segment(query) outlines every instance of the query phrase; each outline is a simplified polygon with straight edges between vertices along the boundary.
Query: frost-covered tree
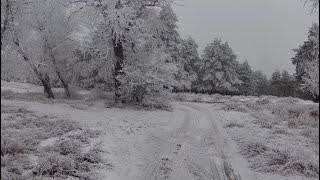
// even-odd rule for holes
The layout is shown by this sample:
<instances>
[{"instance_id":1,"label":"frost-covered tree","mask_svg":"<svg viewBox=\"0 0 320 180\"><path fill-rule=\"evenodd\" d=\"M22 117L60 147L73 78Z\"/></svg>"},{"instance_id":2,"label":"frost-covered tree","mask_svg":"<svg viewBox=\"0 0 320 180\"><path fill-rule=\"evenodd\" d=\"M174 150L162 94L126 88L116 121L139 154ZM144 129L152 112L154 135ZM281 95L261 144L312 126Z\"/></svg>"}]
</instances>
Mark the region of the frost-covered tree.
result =
<instances>
[{"instance_id":1,"label":"frost-covered tree","mask_svg":"<svg viewBox=\"0 0 320 180\"><path fill-rule=\"evenodd\" d=\"M203 82L203 86L202 84L203 89L210 90L217 92L234 92L238 91L237 85L241 84L241 80L239 79L239 75L237 72L237 67L236 56L233 51L229 46L227 42L223 43L221 39L215 39L214 41L208 44L205 48L204 53L202 59L204 65L203 72L204 70Z\"/></svg>"},{"instance_id":2,"label":"frost-covered tree","mask_svg":"<svg viewBox=\"0 0 320 180\"><path fill-rule=\"evenodd\" d=\"M198 78L198 74L200 70L200 60L197 49L198 47L198 46L194 40L190 37L187 39L182 40L182 42L180 48L180 53L183 63L183 69L188 75L188 81L191 81L193 85ZM189 86L185 87L186 88Z\"/></svg>"},{"instance_id":3,"label":"frost-covered tree","mask_svg":"<svg viewBox=\"0 0 320 180\"><path fill-rule=\"evenodd\" d=\"M123 86L122 91L123 99L127 102L134 102L140 105L145 106L151 108L165 108L168 106L168 102L170 95L169 93L172 87L176 84L174 74L177 70L176 66L175 64L166 62L167 58L171 55L165 53L164 49L156 49L156 48L149 52L140 51L136 53L136 58L135 60L125 64L124 69L125 73L120 78L121 83L126 86Z\"/></svg>"},{"instance_id":4,"label":"frost-covered tree","mask_svg":"<svg viewBox=\"0 0 320 180\"><path fill-rule=\"evenodd\" d=\"M304 42L304 44L297 49L294 50L296 53L292 60L293 63L296 67L296 75L298 82L303 85L302 86L305 91L305 92L309 93L313 95L316 100L319 96L316 91L309 87L316 87L317 85L318 80L316 74L318 73L319 69L317 68L319 63L319 25L317 24L313 24L309 31L308 40ZM311 84L312 82L317 83L317 84ZM310 79L312 78L317 78L315 79ZM313 66L315 67L310 67Z\"/></svg>"},{"instance_id":5,"label":"frost-covered tree","mask_svg":"<svg viewBox=\"0 0 320 180\"><path fill-rule=\"evenodd\" d=\"M312 62L308 62L305 67L306 72L302 78L303 83L302 86L302 87L305 91L310 93L313 97L315 101L319 101L319 61L310 61Z\"/></svg>"},{"instance_id":6,"label":"frost-covered tree","mask_svg":"<svg viewBox=\"0 0 320 180\"><path fill-rule=\"evenodd\" d=\"M44 62L44 58L38 54L42 53L41 49L41 45L37 43L38 38L37 34L32 31L32 23L29 22L34 19L30 19L28 15L32 12L32 8L35 3L34 2L20 1L7 1L6 8L9 8L9 14L5 15L10 19L9 25L6 31L6 38L9 39L8 44L6 44L6 48L16 50L20 56L19 58L23 60L32 70L36 76L42 84L44 88L44 92L46 93L48 98L54 98L51 88L49 74L50 72L48 67Z\"/></svg>"},{"instance_id":7,"label":"frost-covered tree","mask_svg":"<svg viewBox=\"0 0 320 180\"><path fill-rule=\"evenodd\" d=\"M66 97L71 97L70 87L69 86L71 82L72 76L72 70L74 66L75 58L73 53L77 45L77 41L75 37L74 38L78 25L73 18L77 11L68 6L67 1L46 0L36 4L33 6L32 13L30 13L30 19L35 19L35 21L30 21L30 25L32 23L33 31L38 34L39 38L39 42L42 46L43 52L42 56L46 64L49 68L52 68L65 91Z\"/></svg>"},{"instance_id":8,"label":"frost-covered tree","mask_svg":"<svg viewBox=\"0 0 320 180\"><path fill-rule=\"evenodd\" d=\"M283 96L291 96L291 97L295 96L296 92L296 85L294 77L287 72L289 71L284 70L281 75L281 85L280 94L278 95Z\"/></svg>"},{"instance_id":9,"label":"frost-covered tree","mask_svg":"<svg viewBox=\"0 0 320 180\"><path fill-rule=\"evenodd\" d=\"M246 61L238 66L237 73L239 74L239 78L242 82L239 86L239 93L245 95L249 95L253 94L253 85L252 87L253 72L247 60Z\"/></svg>"},{"instance_id":10,"label":"frost-covered tree","mask_svg":"<svg viewBox=\"0 0 320 180\"><path fill-rule=\"evenodd\" d=\"M69 84L73 63L73 50L76 43L73 37L75 34L75 25L77 21L73 21L72 15L74 15L76 8L70 7L69 5L69 1L63 0L46 0L42 1L24 0L19 1L7 0L4 7L11 9L9 15L10 22L8 28L2 27L5 31L5 36L7 40L6 47L9 50L5 50L6 53L14 49L19 55L18 59L22 59L30 68L44 87L44 90L48 97L54 98L51 88L52 84L61 84L65 88L66 96L70 98ZM5 20L8 15L4 15ZM10 66L9 61L6 65Z\"/></svg>"},{"instance_id":11,"label":"frost-covered tree","mask_svg":"<svg viewBox=\"0 0 320 180\"><path fill-rule=\"evenodd\" d=\"M134 102L141 103L151 99L156 100L151 97L164 98L163 92L169 90L172 85L171 74L177 72L166 45L160 37L159 32L161 28L154 28L164 26L165 19L161 21L161 12L163 8L168 7L164 1L147 1L143 0L131 1L125 0L117 1L113 0L109 1L96 1L95 10L101 14L102 20L95 30L98 43L94 42L97 46L97 50L100 57L104 57L100 55L105 53L105 60L111 63L105 68L109 68L113 73L114 80L115 103L124 102ZM171 69L171 71L167 71L164 69Z\"/></svg>"},{"instance_id":12,"label":"frost-covered tree","mask_svg":"<svg viewBox=\"0 0 320 180\"><path fill-rule=\"evenodd\" d=\"M259 96L264 95L269 95L270 93L270 83L266 75L264 74L260 71L254 71L252 77L252 83L253 95Z\"/></svg>"},{"instance_id":13,"label":"frost-covered tree","mask_svg":"<svg viewBox=\"0 0 320 180\"><path fill-rule=\"evenodd\" d=\"M170 3L168 3L160 9L159 16L156 27L157 27L156 36L161 41L158 41L160 46L164 46L166 53L170 54L167 60L169 62L174 63L178 66L178 70L175 74L175 79L177 80L177 84L175 86L176 90L190 89L192 79L192 75L191 71L188 71L186 63L188 60L185 53L191 53L185 51L193 51L192 48L194 47L186 47L189 46L193 46L197 45L191 40L183 41L178 32L178 28L177 24L178 20L176 15L173 10ZM189 50L186 48L191 48Z\"/></svg>"},{"instance_id":14,"label":"frost-covered tree","mask_svg":"<svg viewBox=\"0 0 320 180\"><path fill-rule=\"evenodd\" d=\"M281 92L280 93L281 89L281 77L282 79L281 72L278 70L276 70L272 75L270 82L271 84L271 90L272 90L271 94L273 95L280 96Z\"/></svg>"},{"instance_id":15,"label":"frost-covered tree","mask_svg":"<svg viewBox=\"0 0 320 180\"><path fill-rule=\"evenodd\" d=\"M148 7L155 7L160 5L163 1L147 1L139 0L135 1L123 0L103 0L101 1L94 1L94 5L96 10L100 13L103 18L103 20L97 30L100 31L101 37L105 42L105 53L111 48L114 56L113 60L114 68L114 79L115 101L118 103L122 101L121 95L122 91L122 88L126 86L122 84L118 77L122 77L126 73L123 69L126 63L139 48L147 35L151 37L154 35L149 29L150 24L147 23L145 15L151 9ZM106 45L108 46L106 49Z\"/></svg>"},{"instance_id":16,"label":"frost-covered tree","mask_svg":"<svg viewBox=\"0 0 320 180\"><path fill-rule=\"evenodd\" d=\"M305 0L305 5L309 5L310 7L310 12L311 14L315 14L319 13L319 0Z\"/></svg>"}]
</instances>

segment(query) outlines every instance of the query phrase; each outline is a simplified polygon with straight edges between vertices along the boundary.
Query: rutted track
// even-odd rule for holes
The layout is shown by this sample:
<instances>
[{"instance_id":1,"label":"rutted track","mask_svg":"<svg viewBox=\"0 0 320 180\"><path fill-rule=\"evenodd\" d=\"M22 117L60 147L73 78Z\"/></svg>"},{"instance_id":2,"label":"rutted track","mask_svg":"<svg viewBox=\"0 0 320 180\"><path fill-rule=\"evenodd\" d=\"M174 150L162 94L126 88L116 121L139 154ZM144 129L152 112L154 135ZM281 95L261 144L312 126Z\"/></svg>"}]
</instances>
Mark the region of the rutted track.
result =
<instances>
[{"instance_id":1,"label":"rutted track","mask_svg":"<svg viewBox=\"0 0 320 180\"><path fill-rule=\"evenodd\" d=\"M152 132L145 141L142 149L140 149L142 153L141 156L150 154L151 157L145 162L145 166L142 170L140 175L135 179L154 180L183 180L195 179L204 180L237 180L241 179L239 174L232 168L228 156L227 146L226 140L221 133L211 114L208 110L193 104L186 103L188 104L180 104L178 110L184 112L184 119L180 126L175 129L170 131Z\"/></svg>"}]
</instances>

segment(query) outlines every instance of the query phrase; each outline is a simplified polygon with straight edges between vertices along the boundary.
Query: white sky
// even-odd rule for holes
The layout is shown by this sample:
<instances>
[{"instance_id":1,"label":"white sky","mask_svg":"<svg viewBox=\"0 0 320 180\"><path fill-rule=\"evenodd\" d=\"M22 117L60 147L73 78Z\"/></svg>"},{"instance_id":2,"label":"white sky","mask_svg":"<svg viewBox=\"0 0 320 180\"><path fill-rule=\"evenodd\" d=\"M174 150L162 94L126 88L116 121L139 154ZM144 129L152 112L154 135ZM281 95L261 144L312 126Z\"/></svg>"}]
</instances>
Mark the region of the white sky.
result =
<instances>
[{"instance_id":1,"label":"white sky","mask_svg":"<svg viewBox=\"0 0 320 180\"><path fill-rule=\"evenodd\" d=\"M243 62L246 58L254 70L262 70L269 76L276 69L283 70L287 70L292 74L294 71L294 67L291 63L291 58L294 54L292 50L302 44L307 38L308 27L314 22L318 22L318 15L309 15L308 7L304 7L304 2L301 0L176 0L177 5L173 6L178 18L179 31L184 38L190 36L195 39L199 46L199 51L201 55L205 46L217 36L228 42L238 57L238 61Z\"/></svg>"}]
</instances>

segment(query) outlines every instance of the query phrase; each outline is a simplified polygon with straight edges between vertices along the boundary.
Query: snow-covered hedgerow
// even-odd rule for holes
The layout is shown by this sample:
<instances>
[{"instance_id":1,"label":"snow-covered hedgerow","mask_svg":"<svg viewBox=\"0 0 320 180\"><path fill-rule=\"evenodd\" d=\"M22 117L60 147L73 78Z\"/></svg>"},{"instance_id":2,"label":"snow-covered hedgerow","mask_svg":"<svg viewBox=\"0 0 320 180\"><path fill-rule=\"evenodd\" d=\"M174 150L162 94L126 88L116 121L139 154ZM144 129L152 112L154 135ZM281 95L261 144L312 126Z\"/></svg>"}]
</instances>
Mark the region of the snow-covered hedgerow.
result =
<instances>
[{"instance_id":1,"label":"snow-covered hedgerow","mask_svg":"<svg viewBox=\"0 0 320 180\"><path fill-rule=\"evenodd\" d=\"M7 180L12 179L32 179L55 178L66 178L74 177L82 179L94 179L94 170L98 168L103 161L100 156L100 150L99 146L94 146L93 139L99 135L99 132L82 127L78 123L46 115L40 115L22 108L1 105L1 179Z\"/></svg>"}]
</instances>

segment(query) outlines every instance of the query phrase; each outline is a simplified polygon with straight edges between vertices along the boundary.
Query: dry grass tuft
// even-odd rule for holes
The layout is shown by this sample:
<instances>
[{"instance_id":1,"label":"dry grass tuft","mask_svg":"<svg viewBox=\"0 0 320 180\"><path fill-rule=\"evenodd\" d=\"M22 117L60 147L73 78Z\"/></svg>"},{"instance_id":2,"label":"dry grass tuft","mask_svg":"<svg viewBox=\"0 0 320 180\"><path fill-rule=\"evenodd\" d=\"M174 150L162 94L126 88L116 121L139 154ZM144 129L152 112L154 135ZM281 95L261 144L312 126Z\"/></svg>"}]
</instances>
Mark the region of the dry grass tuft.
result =
<instances>
[{"instance_id":1,"label":"dry grass tuft","mask_svg":"<svg viewBox=\"0 0 320 180\"><path fill-rule=\"evenodd\" d=\"M100 154L99 147L91 147L88 152L83 152L82 148L89 146L92 139L98 136L99 132L91 130L81 127L78 123L50 116L43 115L39 115L21 108L10 106L5 106L1 105L1 116L5 115L1 120L1 179L33 179L62 178L75 177L81 179L97 179L92 175L92 171L99 166L102 161ZM50 143L41 143L51 139L58 139Z\"/></svg>"}]
</instances>

